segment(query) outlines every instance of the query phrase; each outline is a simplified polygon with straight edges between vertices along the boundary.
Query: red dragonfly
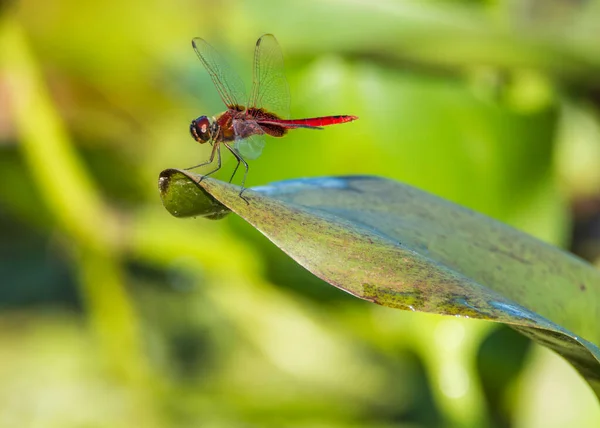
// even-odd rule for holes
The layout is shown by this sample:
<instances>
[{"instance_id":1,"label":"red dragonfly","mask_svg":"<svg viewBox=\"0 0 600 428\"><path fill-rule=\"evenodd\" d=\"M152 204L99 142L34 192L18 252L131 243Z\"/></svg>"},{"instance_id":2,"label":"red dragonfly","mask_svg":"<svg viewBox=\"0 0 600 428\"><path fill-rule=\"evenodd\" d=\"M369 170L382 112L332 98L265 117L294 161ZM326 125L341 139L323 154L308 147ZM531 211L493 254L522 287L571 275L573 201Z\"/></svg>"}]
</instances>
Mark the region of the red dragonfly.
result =
<instances>
[{"instance_id":1,"label":"red dragonfly","mask_svg":"<svg viewBox=\"0 0 600 428\"><path fill-rule=\"evenodd\" d=\"M232 182L241 162L245 168L245 173L241 183L240 197L247 201L242 195L249 168L245 159L255 159L260 155L265 144L265 136L282 137L291 129L303 128L308 129L321 129L325 126L353 121L359 118L355 116L342 115L300 119L288 119L290 100L289 90L284 71L283 56L276 38L271 34L265 34L256 41L253 72L253 81L250 97L246 96L245 88L241 79L227 64L215 49L202 38L193 38L192 45L200 60L208 72L228 110L211 119L201 116L191 122L190 131L193 138L201 144L209 142L213 147L208 161L187 169L192 169L213 163L216 154L217 159L217 167L205 175L205 177L221 169L221 157L220 148L223 144L236 158L238 162L229 181Z\"/></svg>"}]
</instances>

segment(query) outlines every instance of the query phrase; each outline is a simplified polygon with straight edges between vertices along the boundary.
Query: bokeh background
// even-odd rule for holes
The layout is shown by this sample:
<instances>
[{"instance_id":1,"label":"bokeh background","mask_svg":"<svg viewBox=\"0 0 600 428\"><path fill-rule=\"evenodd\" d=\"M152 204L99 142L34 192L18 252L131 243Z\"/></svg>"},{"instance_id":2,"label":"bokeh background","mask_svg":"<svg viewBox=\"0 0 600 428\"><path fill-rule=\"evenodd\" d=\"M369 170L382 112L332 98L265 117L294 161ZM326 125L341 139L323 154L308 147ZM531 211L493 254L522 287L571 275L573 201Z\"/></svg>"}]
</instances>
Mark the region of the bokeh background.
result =
<instances>
[{"instance_id":1,"label":"bokeh background","mask_svg":"<svg viewBox=\"0 0 600 428\"><path fill-rule=\"evenodd\" d=\"M208 158L210 147L197 145L188 133L190 119L223 111L220 99L190 45L191 38L199 35L218 47L248 83L255 40L265 32L275 33L284 51L294 117L340 114L360 115L359 121L318 132L300 130L268 143L262 157L250 164L249 186L291 178L348 174L375 174L403 181L494 217L599 264L600 248L600 0L326 1L215 0L129 1L22 0L0 5L0 427L598 427L600 412L591 390L566 362L502 325L391 310L356 299L311 276L244 222L232 215L221 221L173 219L162 207L157 190L157 174L165 168L194 166ZM227 179L235 164L230 158L219 177Z\"/></svg>"}]
</instances>

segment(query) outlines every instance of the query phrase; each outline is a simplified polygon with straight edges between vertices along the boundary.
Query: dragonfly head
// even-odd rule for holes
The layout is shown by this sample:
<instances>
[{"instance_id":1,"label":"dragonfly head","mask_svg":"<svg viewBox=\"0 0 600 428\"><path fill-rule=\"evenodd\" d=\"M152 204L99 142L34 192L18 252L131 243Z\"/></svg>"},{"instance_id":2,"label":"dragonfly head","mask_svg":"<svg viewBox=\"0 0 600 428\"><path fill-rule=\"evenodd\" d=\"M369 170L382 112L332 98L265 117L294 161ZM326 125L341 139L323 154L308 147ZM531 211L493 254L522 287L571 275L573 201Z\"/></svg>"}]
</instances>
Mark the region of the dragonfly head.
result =
<instances>
[{"instance_id":1,"label":"dragonfly head","mask_svg":"<svg viewBox=\"0 0 600 428\"><path fill-rule=\"evenodd\" d=\"M206 116L201 116L191 122L190 128L190 132L193 138L198 142L202 144L207 142L211 140L212 133L211 132L211 124L209 120Z\"/></svg>"}]
</instances>

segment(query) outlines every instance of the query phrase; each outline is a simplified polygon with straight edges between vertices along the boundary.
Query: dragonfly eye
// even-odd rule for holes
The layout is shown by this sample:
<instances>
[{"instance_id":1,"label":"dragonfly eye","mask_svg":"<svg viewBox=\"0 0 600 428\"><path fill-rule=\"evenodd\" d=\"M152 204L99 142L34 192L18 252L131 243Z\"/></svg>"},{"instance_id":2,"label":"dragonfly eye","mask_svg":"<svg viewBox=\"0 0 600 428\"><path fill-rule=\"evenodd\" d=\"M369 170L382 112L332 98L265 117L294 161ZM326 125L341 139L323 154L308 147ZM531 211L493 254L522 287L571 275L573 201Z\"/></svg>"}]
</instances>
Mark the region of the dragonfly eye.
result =
<instances>
[{"instance_id":1,"label":"dragonfly eye","mask_svg":"<svg viewBox=\"0 0 600 428\"><path fill-rule=\"evenodd\" d=\"M202 144L208 142L211 138L211 130L210 132L211 125L209 119L205 116L201 116L191 122L190 128L190 132L193 138L198 142Z\"/></svg>"}]
</instances>

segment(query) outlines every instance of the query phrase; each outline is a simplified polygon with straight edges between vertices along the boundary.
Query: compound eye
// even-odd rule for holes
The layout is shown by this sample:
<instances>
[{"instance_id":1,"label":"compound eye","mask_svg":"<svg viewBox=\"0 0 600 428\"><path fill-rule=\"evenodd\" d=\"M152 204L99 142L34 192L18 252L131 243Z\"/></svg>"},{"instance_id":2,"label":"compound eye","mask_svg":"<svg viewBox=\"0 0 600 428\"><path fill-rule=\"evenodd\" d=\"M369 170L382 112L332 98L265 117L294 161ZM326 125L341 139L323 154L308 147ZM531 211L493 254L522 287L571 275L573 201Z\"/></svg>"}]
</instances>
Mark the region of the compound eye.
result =
<instances>
[{"instance_id":1,"label":"compound eye","mask_svg":"<svg viewBox=\"0 0 600 428\"><path fill-rule=\"evenodd\" d=\"M209 119L205 116L201 116L195 120L193 120L190 126L190 130L191 134L195 140L201 143L204 143L210 140L210 123Z\"/></svg>"},{"instance_id":2,"label":"compound eye","mask_svg":"<svg viewBox=\"0 0 600 428\"><path fill-rule=\"evenodd\" d=\"M204 134L208 133L210 127L210 123L208 119L206 117L202 117L197 120L197 125L196 125L199 132L199 133Z\"/></svg>"}]
</instances>

